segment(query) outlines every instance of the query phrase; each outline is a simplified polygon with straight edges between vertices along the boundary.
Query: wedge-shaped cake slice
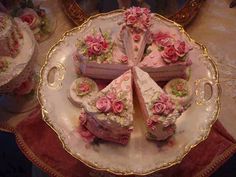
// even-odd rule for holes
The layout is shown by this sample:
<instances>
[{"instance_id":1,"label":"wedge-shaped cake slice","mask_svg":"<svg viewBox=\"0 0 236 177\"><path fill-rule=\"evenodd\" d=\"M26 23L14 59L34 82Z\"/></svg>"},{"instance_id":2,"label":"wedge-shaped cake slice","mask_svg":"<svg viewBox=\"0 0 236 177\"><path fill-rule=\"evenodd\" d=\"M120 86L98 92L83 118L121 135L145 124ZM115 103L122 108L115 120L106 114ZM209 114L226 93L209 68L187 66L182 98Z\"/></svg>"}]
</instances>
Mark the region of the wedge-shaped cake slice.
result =
<instances>
[{"instance_id":1,"label":"wedge-shaped cake slice","mask_svg":"<svg viewBox=\"0 0 236 177\"><path fill-rule=\"evenodd\" d=\"M150 37L150 33L149 28L151 25L150 21L152 16L151 15L150 10L149 10L145 8L135 7L131 7L124 12L124 23L122 28L120 32L120 35L124 45L125 51L129 59L133 60L135 65L141 61L145 48L145 47L148 42Z\"/></svg>"},{"instance_id":2,"label":"wedge-shaped cake slice","mask_svg":"<svg viewBox=\"0 0 236 177\"><path fill-rule=\"evenodd\" d=\"M175 124L176 120L181 114L183 110L182 106L179 105L166 94L148 74L137 67L134 67L134 78L136 90L141 108L145 119L147 131L147 138L155 140L164 140L171 136L175 133L176 126Z\"/></svg>"},{"instance_id":3,"label":"wedge-shaped cake slice","mask_svg":"<svg viewBox=\"0 0 236 177\"><path fill-rule=\"evenodd\" d=\"M90 78L106 79L110 80L116 78L132 67L132 61L124 54L125 50L124 51L123 45L119 38L118 39L119 35L112 35L108 33L104 32L104 33L100 30L99 32L95 32L86 36L81 40L77 44L77 51L75 55L76 63L79 63L76 66L76 70L81 72L83 76L92 77Z\"/></svg>"},{"instance_id":4,"label":"wedge-shaped cake slice","mask_svg":"<svg viewBox=\"0 0 236 177\"><path fill-rule=\"evenodd\" d=\"M129 70L113 81L107 86L102 90L84 106L85 113L80 116L80 121L81 125L85 128L92 134L96 137L105 140L125 145L128 143L133 127L133 108L132 85L132 81L131 70Z\"/></svg>"},{"instance_id":5,"label":"wedge-shaped cake slice","mask_svg":"<svg viewBox=\"0 0 236 177\"><path fill-rule=\"evenodd\" d=\"M138 65L140 68L146 72L148 72L151 77L156 81L162 81L169 80L175 78L182 78L186 79L188 76L189 67L191 64L191 60L189 57L190 46L184 41L176 40L171 34L159 32L153 35L153 41L152 45L149 46L146 51L146 55L143 59Z\"/></svg>"}]
</instances>

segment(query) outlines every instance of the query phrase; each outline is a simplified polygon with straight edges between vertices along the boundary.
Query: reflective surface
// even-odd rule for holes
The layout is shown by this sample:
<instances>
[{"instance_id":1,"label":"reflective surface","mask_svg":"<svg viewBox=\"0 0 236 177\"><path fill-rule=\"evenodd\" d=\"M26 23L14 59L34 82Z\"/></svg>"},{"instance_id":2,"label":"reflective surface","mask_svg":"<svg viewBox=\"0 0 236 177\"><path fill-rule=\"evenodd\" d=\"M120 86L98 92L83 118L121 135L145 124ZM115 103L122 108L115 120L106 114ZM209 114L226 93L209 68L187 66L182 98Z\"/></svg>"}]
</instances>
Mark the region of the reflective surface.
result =
<instances>
[{"instance_id":1,"label":"reflective surface","mask_svg":"<svg viewBox=\"0 0 236 177\"><path fill-rule=\"evenodd\" d=\"M188 0L76 0L77 3L86 14L92 15L101 12L108 12L116 9L123 8L127 8L133 6L147 7L148 8L153 12L158 13L160 14L168 17L175 14L176 13L181 9L182 9Z\"/></svg>"}]
</instances>

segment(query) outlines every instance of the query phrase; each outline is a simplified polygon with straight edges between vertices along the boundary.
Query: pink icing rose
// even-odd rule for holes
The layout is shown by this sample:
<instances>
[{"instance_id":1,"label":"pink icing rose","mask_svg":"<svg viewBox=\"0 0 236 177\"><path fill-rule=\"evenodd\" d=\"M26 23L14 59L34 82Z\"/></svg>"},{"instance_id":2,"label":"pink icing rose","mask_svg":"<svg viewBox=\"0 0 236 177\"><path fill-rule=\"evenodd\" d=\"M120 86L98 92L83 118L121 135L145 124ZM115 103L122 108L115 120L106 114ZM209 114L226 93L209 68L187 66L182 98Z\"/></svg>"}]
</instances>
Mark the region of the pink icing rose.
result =
<instances>
[{"instance_id":1,"label":"pink icing rose","mask_svg":"<svg viewBox=\"0 0 236 177\"><path fill-rule=\"evenodd\" d=\"M116 94L112 92L109 92L106 96L112 103L116 98Z\"/></svg>"},{"instance_id":2,"label":"pink icing rose","mask_svg":"<svg viewBox=\"0 0 236 177\"><path fill-rule=\"evenodd\" d=\"M152 110L154 115L162 115L166 116L168 115L174 111L174 104L170 98L165 94L161 94L157 101L154 104Z\"/></svg>"},{"instance_id":3,"label":"pink icing rose","mask_svg":"<svg viewBox=\"0 0 236 177\"><path fill-rule=\"evenodd\" d=\"M135 14L131 14L127 16L127 25L134 25L137 21L137 16L133 15Z\"/></svg>"},{"instance_id":4,"label":"pink icing rose","mask_svg":"<svg viewBox=\"0 0 236 177\"><path fill-rule=\"evenodd\" d=\"M85 42L87 46L88 50L88 54L89 56L93 56L96 55L96 56L100 55L105 52L108 48L108 43L105 38L101 35L100 34L98 35L90 35L85 38Z\"/></svg>"},{"instance_id":5,"label":"pink icing rose","mask_svg":"<svg viewBox=\"0 0 236 177\"><path fill-rule=\"evenodd\" d=\"M40 19L36 12L32 9L28 8L26 8L20 16L20 17L22 21L27 23L31 29L34 29L40 25Z\"/></svg>"},{"instance_id":6,"label":"pink icing rose","mask_svg":"<svg viewBox=\"0 0 236 177\"><path fill-rule=\"evenodd\" d=\"M123 111L124 107L124 106L123 102L118 100L114 100L112 103L112 107L113 111L115 114L120 113Z\"/></svg>"},{"instance_id":7,"label":"pink icing rose","mask_svg":"<svg viewBox=\"0 0 236 177\"><path fill-rule=\"evenodd\" d=\"M111 109L111 101L106 97L100 97L96 102L96 106L99 111L106 113L110 111Z\"/></svg>"},{"instance_id":8,"label":"pink icing rose","mask_svg":"<svg viewBox=\"0 0 236 177\"><path fill-rule=\"evenodd\" d=\"M90 89L90 84L86 82L84 82L79 85L79 90L82 92L89 92L91 88Z\"/></svg>"},{"instance_id":9,"label":"pink icing rose","mask_svg":"<svg viewBox=\"0 0 236 177\"><path fill-rule=\"evenodd\" d=\"M161 55L164 61L169 64L170 63L174 63L178 61L178 54L177 56L176 51L174 47L175 46L168 46L163 49L165 50L161 52Z\"/></svg>"},{"instance_id":10,"label":"pink icing rose","mask_svg":"<svg viewBox=\"0 0 236 177\"><path fill-rule=\"evenodd\" d=\"M160 32L159 33L153 34L153 39L156 44L161 46L164 47L173 45L174 40L173 39L169 34Z\"/></svg>"},{"instance_id":11,"label":"pink icing rose","mask_svg":"<svg viewBox=\"0 0 236 177\"><path fill-rule=\"evenodd\" d=\"M140 41L141 37L139 34L134 34L133 36L133 40L136 42Z\"/></svg>"},{"instance_id":12,"label":"pink icing rose","mask_svg":"<svg viewBox=\"0 0 236 177\"><path fill-rule=\"evenodd\" d=\"M150 15L150 10L146 8L134 7L130 7L132 8L127 9L124 14L124 17L126 25L129 26L137 31L146 31L151 24L150 23L151 13Z\"/></svg>"},{"instance_id":13,"label":"pink icing rose","mask_svg":"<svg viewBox=\"0 0 236 177\"><path fill-rule=\"evenodd\" d=\"M176 41L174 45L175 51L176 49L176 53L179 57L183 57L187 52L188 54L189 49L190 50L189 48L184 41Z\"/></svg>"},{"instance_id":14,"label":"pink icing rose","mask_svg":"<svg viewBox=\"0 0 236 177\"><path fill-rule=\"evenodd\" d=\"M18 95L24 95L28 94L33 90L34 86L34 82L32 78L29 78L29 79L22 83L19 87L14 90L14 93Z\"/></svg>"},{"instance_id":15,"label":"pink icing rose","mask_svg":"<svg viewBox=\"0 0 236 177\"><path fill-rule=\"evenodd\" d=\"M122 63L128 63L128 57L125 55L121 57L120 60Z\"/></svg>"},{"instance_id":16,"label":"pink icing rose","mask_svg":"<svg viewBox=\"0 0 236 177\"><path fill-rule=\"evenodd\" d=\"M155 114L159 115L163 114L166 108L166 107L165 103L160 102L156 102L153 106L153 110L152 108L153 114Z\"/></svg>"},{"instance_id":17,"label":"pink icing rose","mask_svg":"<svg viewBox=\"0 0 236 177\"><path fill-rule=\"evenodd\" d=\"M99 43L92 43L89 47L88 51L89 55L89 56L96 55L101 55L102 51L103 53L103 48L101 44Z\"/></svg>"}]
</instances>

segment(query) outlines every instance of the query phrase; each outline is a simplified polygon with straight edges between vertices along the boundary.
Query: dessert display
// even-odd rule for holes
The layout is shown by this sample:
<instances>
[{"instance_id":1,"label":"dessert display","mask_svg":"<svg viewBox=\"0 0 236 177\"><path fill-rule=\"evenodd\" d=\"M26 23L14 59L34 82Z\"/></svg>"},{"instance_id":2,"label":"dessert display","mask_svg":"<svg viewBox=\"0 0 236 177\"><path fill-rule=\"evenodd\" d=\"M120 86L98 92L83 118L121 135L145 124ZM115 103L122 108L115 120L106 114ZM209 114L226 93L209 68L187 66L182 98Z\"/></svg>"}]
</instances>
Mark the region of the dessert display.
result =
<instances>
[{"instance_id":1,"label":"dessert display","mask_svg":"<svg viewBox=\"0 0 236 177\"><path fill-rule=\"evenodd\" d=\"M191 102L193 95L193 90L188 82L189 81L187 81L183 79L176 78L176 79L171 80L165 85L164 89L165 91L170 97L181 105L185 107L189 106Z\"/></svg>"},{"instance_id":2,"label":"dessert display","mask_svg":"<svg viewBox=\"0 0 236 177\"><path fill-rule=\"evenodd\" d=\"M69 31L51 48L41 71L41 77L38 92L38 96L42 109L43 120L57 133L65 149L76 158L96 169L108 171L120 175L146 175L158 170L166 168L180 162L191 149L206 138L217 117L219 108L219 99L218 74L213 61L208 57L204 48L189 37L181 27L159 15L146 14L148 10L133 7L125 11L118 11L97 15L90 18L79 27ZM76 80L81 78L96 82L98 90L91 91L88 83L78 84L76 89L71 89ZM139 20L147 20L147 16L150 21L145 29L135 31L131 29L141 26ZM212 93L210 99L203 99L206 92L204 84L210 84ZM56 67L56 72L53 85L49 83L48 78ZM138 50L133 49L132 45L138 45ZM126 16L132 22L125 22ZM77 99L72 98L71 93L75 94Z\"/></svg>"},{"instance_id":3,"label":"dessert display","mask_svg":"<svg viewBox=\"0 0 236 177\"><path fill-rule=\"evenodd\" d=\"M189 53L192 49L191 45L180 37L167 31L161 30L159 26L153 24L153 16L147 8L133 7L124 12L118 35L116 34L102 33L101 29L98 30L101 32L94 33L85 37L86 38L77 44L78 50L77 55L80 62L80 72L85 76L101 79L114 79L133 66L137 66L146 72L156 81L167 81L177 77L179 78L188 79L189 75L189 68L192 63Z\"/></svg>"},{"instance_id":4,"label":"dessert display","mask_svg":"<svg viewBox=\"0 0 236 177\"><path fill-rule=\"evenodd\" d=\"M76 79L72 84L70 88L69 94L69 98L73 104L77 105L75 106L80 106L85 103L94 96L95 96L98 91L98 88L96 83L92 80L88 78L83 77L79 77L81 78Z\"/></svg>"},{"instance_id":5,"label":"dessert display","mask_svg":"<svg viewBox=\"0 0 236 177\"><path fill-rule=\"evenodd\" d=\"M105 92L112 93L111 85L114 86L114 83L119 83L122 78L127 74L121 75L130 68L133 68L134 80L137 94L143 114L147 130L147 138L160 141L166 139L175 133L176 128L175 123L177 119L181 114L190 102L192 93L190 87L184 79L173 80L166 85L166 93L154 81L167 81L174 78L187 78L187 69L191 64L191 60L188 54L191 49L190 45L180 38L176 38L175 35L168 32L163 32L152 26L152 15L147 8L133 7L123 12L123 21L117 35L112 33L102 32L102 28L94 29L92 34L88 34L84 39L78 41L76 55L79 65L75 64L76 68L80 71L83 76L99 79L113 79L119 76L119 78L114 80L110 85L105 88ZM87 133L81 133L89 136L90 141L92 136L126 145L131 131L127 123L126 128L116 128L112 129L107 123L99 123L104 119L104 113L110 112L112 103L108 96L104 96L104 90L100 91L103 95L101 103L106 105L109 111L105 110L102 115L97 106L96 100L100 100L95 96L90 96L82 98L80 94L88 93L83 89L89 89L88 85L82 87L82 93L76 84L77 80L72 84L70 91L70 98L72 102L82 106L86 110L80 116L81 123L84 125L81 129ZM116 85L119 90L116 94L124 92L122 85ZM114 120L120 121L120 118L113 118ZM131 79L131 71L128 71L129 76ZM182 85L183 90L179 90ZM131 88L131 82L128 86ZM110 116L108 113L108 120ZM122 110L124 105L122 104Z\"/></svg>"},{"instance_id":6,"label":"dessert display","mask_svg":"<svg viewBox=\"0 0 236 177\"><path fill-rule=\"evenodd\" d=\"M147 133L147 138L157 140L164 140L174 134L176 127L175 125L176 119L180 117L183 111L183 107L179 103L174 100L159 87L155 81L150 78L149 74L136 67L134 69L134 78L136 91L139 101L142 112L146 123Z\"/></svg>"},{"instance_id":7,"label":"dessert display","mask_svg":"<svg viewBox=\"0 0 236 177\"><path fill-rule=\"evenodd\" d=\"M101 139L117 143L124 145L128 143L133 127L133 104L132 83L132 79L131 70L129 70L123 74L119 77L113 81L103 89L97 93L94 97L85 104L83 104L84 112L79 116L81 126L80 131L81 137L82 135L85 139L87 134L91 141L91 134ZM88 129L85 134L84 129Z\"/></svg>"}]
</instances>

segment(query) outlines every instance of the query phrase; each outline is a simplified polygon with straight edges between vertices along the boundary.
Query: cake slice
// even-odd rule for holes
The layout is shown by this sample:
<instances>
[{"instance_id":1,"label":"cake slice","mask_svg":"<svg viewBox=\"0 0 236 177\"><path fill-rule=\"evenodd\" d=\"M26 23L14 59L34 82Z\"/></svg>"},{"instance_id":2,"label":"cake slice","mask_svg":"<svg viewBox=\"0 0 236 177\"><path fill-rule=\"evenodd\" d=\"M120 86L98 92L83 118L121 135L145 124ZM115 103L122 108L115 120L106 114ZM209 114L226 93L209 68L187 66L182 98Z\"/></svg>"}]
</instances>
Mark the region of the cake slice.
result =
<instances>
[{"instance_id":1,"label":"cake slice","mask_svg":"<svg viewBox=\"0 0 236 177\"><path fill-rule=\"evenodd\" d=\"M76 60L79 64L78 66L80 71L83 76L92 77L90 78L106 79L110 80L116 78L131 68L132 62L124 53L124 49L121 47L119 39L115 35L115 37L107 33L103 33L100 28L100 31L86 36L82 41L79 41L77 45L78 49L76 53Z\"/></svg>"},{"instance_id":2,"label":"cake slice","mask_svg":"<svg viewBox=\"0 0 236 177\"><path fill-rule=\"evenodd\" d=\"M147 48L146 55L143 59L138 65L140 68L146 72L148 72L151 77L156 81L161 81L170 80L174 78L184 78L184 79L188 78L188 74L189 68L191 64L191 59L190 59L188 54L191 48L184 41L176 40L171 34L159 32L153 35L153 43Z\"/></svg>"},{"instance_id":3,"label":"cake slice","mask_svg":"<svg viewBox=\"0 0 236 177\"><path fill-rule=\"evenodd\" d=\"M131 7L124 12L124 23L122 28L120 32L121 39L123 40L124 48L125 46L125 51L129 59L133 60L135 65L141 61L145 48L145 47L148 42L150 37L150 33L149 28L151 25L150 21L151 17L150 10L145 8L135 7Z\"/></svg>"},{"instance_id":4,"label":"cake slice","mask_svg":"<svg viewBox=\"0 0 236 177\"><path fill-rule=\"evenodd\" d=\"M84 107L85 112L80 115L80 123L83 127L83 129L86 128L88 132L96 137L104 140L113 142L125 145L128 143L133 127L133 109L132 86L132 81L131 70L129 70L113 81L89 101L88 104L85 104Z\"/></svg>"},{"instance_id":5,"label":"cake slice","mask_svg":"<svg viewBox=\"0 0 236 177\"><path fill-rule=\"evenodd\" d=\"M134 67L133 71L134 73L134 78L136 91L146 124L147 134L147 138L160 141L161 140L165 140L171 136L175 133L176 126L175 124L176 120L181 114L183 110L182 106L177 103L168 96L157 84L148 74L137 67Z\"/></svg>"}]
</instances>

